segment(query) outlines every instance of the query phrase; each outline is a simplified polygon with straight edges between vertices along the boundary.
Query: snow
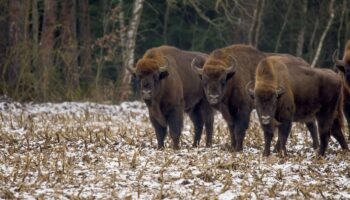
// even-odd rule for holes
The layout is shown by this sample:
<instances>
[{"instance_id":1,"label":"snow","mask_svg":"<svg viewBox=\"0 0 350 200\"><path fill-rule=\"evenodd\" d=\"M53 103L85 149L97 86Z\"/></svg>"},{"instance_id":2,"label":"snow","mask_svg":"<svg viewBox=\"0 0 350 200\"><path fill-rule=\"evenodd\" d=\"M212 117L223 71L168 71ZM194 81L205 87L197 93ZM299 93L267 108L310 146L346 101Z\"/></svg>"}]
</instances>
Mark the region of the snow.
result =
<instances>
[{"instance_id":1,"label":"snow","mask_svg":"<svg viewBox=\"0 0 350 200\"><path fill-rule=\"evenodd\" d=\"M33 199L43 198L48 199L94 198L99 199L152 199L156 198L173 199L234 199L238 198L261 199L289 198L296 199L306 198L317 199L323 198L340 199L350 199L350 170L349 153L342 151L333 138L324 158L317 158L312 146L312 141L303 124L294 124L287 146L288 157L280 157L276 152L267 158L262 156L263 144L263 135L254 112L246 137L243 152L237 153L228 151L230 140L226 124L219 113L215 117L215 127L213 147L205 148L205 133L198 148L192 148L193 127L187 116L181 140L181 150L175 151L171 147L171 140L167 137L165 150L157 150L157 141L152 127L149 121L147 107L141 102L134 102L125 102L119 105L109 105L84 102L44 103L40 104L11 102L0 102L0 199L8 198Z\"/></svg>"}]
</instances>

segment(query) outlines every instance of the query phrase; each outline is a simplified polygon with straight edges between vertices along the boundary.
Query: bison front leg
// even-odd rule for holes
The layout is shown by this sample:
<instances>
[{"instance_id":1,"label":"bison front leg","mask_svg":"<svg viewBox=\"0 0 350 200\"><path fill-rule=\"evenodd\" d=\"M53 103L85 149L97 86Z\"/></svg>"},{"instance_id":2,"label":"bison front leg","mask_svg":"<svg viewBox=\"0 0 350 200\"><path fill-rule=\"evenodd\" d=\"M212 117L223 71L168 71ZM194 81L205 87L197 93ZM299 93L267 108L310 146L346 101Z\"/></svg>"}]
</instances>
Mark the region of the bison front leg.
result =
<instances>
[{"instance_id":1,"label":"bison front leg","mask_svg":"<svg viewBox=\"0 0 350 200\"><path fill-rule=\"evenodd\" d=\"M205 124L206 132L206 147L210 147L212 146L213 130L214 116L214 112L209 103L205 99L201 105L200 112L201 110L201 117Z\"/></svg>"},{"instance_id":2,"label":"bison front leg","mask_svg":"<svg viewBox=\"0 0 350 200\"><path fill-rule=\"evenodd\" d=\"M264 151L263 155L265 156L269 156L270 154L270 148L273 135L273 129L271 128L264 128L264 140L265 142L264 147Z\"/></svg>"},{"instance_id":3,"label":"bison front leg","mask_svg":"<svg viewBox=\"0 0 350 200\"><path fill-rule=\"evenodd\" d=\"M281 150L282 155L285 156L287 155L286 144L289 134L291 130L292 121L286 121L281 124L280 124L278 132L278 140L276 145L279 145L279 148L277 149Z\"/></svg>"},{"instance_id":4,"label":"bison front leg","mask_svg":"<svg viewBox=\"0 0 350 200\"><path fill-rule=\"evenodd\" d=\"M231 144L231 149L233 152L236 148L236 139L234 131L235 131L235 126L232 124L228 124L230 134Z\"/></svg>"},{"instance_id":5,"label":"bison front leg","mask_svg":"<svg viewBox=\"0 0 350 200\"><path fill-rule=\"evenodd\" d=\"M183 108L180 106L176 107L174 107L174 108L169 114L167 119L169 126L170 135L172 139L173 143L173 148L176 149L180 149L179 143L180 141L181 132L183 127Z\"/></svg>"},{"instance_id":6,"label":"bison front leg","mask_svg":"<svg viewBox=\"0 0 350 200\"><path fill-rule=\"evenodd\" d=\"M151 122L155 130L158 144L158 149L160 149L164 148L164 142L166 134L166 125L165 127L160 124L154 117L150 117Z\"/></svg>"},{"instance_id":7,"label":"bison front leg","mask_svg":"<svg viewBox=\"0 0 350 200\"><path fill-rule=\"evenodd\" d=\"M212 109L210 108L208 108L208 113L207 111L205 115L204 113L205 124L206 132L206 147L210 147L212 146L213 134L214 115L214 113Z\"/></svg>"},{"instance_id":8,"label":"bison front leg","mask_svg":"<svg viewBox=\"0 0 350 200\"><path fill-rule=\"evenodd\" d=\"M238 152L243 150L243 144L246 132L247 128L248 129L250 117L250 113L249 112L247 113L243 113L237 116L234 121L235 123L235 130L234 130L236 141L235 150Z\"/></svg>"},{"instance_id":9,"label":"bison front leg","mask_svg":"<svg viewBox=\"0 0 350 200\"><path fill-rule=\"evenodd\" d=\"M311 137L313 141L313 148L315 149L319 148L319 142L317 128L315 120L314 120L311 122L306 123L306 125L310 133Z\"/></svg>"}]
</instances>

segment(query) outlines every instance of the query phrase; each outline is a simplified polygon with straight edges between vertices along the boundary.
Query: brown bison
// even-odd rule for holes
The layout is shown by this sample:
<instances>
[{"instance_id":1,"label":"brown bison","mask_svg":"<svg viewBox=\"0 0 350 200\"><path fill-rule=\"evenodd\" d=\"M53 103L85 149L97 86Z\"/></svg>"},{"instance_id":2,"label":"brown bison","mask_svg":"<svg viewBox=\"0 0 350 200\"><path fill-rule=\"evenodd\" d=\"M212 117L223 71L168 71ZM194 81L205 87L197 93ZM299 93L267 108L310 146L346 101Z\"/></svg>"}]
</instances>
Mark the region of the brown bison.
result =
<instances>
[{"instance_id":1,"label":"brown bison","mask_svg":"<svg viewBox=\"0 0 350 200\"><path fill-rule=\"evenodd\" d=\"M265 144L264 155L267 156L270 154L270 146L273 135L274 128L278 126L278 139L277 144L284 155L286 154L286 142L291 129L291 125L293 121L306 122L311 121L316 117L318 124L320 139L320 143L319 155L323 156L327 147L329 138L331 134L337 139L343 149L348 149L342 130L342 82L339 76L331 70L325 69L313 69L308 66L287 57L279 56L271 56L262 60L258 65L256 71L255 85L253 89L248 86L247 89L251 96L255 101L257 111L261 125L264 131Z\"/></svg>"},{"instance_id":2,"label":"brown bison","mask_svg":"<svg viewBox=\"0 0 350 200\"><path fill-rule=\"evenodd\" d=\"M197 75L191 68L191 61L196 57L198 58L197 63L203 62L207 55L202 53L185 51L169 46L159 46L161 47L152 48L146 51L142 58L138 61L135 68L128 68L140 81L141 89L141 95L148 108L150 120L155 130L158 143L158 148L163 148L168 125L173 144L173 148L178 150L179 146L180 137L183 125L183 113L187 112L194 125L195 133L193 147L199 144L204 124L205 124L207 137L206 140L206 146L210 147L212 143L213 123L213 111L206 99L202 87L200 78Z\"/></svg>"},{"instance_id":3,"label":"brown bison","mask_svg":"<svg viewBox=\"0 0 350 200\"><path fill-rule=\"evenodd\" d=\"M349 40L346 45L344 52L344 55L342 60L338 60L338 51L335 51L333 55L333 61L341 75L344 85L343 89L344 97L344 103L343 110L347 121L349 134L348 132L348 134L349 140L350 138L350 40Z\"/></svg>"},{"instance_id":4,"label":"brown bison","mask_svg":"<svg viewBox=\"0 0 350 200\"><path fill-rule=\"evenodd\" d=\"M199 68L195 63L196 59L193 60L193 67L201 77L203 84L205 93L210 104L221 112L229 128L231 139L231 146L233 150L240 151L243 149L243 142L250 118L250 114L254 106L254 103L245 89L246 84L255 79L255 70L258 63L268 55L275 55L270 53L264 53L259 51L253 47L248 45L232 45L227 47L215 50L209 55L204 64L203 68ZM314 140L314 147L317 148L318 146L317 132L315 123L309 122L307 125ZM297 60L301 59L285 54L282 56L290 57Z\"/></svg>"}]
</instances>

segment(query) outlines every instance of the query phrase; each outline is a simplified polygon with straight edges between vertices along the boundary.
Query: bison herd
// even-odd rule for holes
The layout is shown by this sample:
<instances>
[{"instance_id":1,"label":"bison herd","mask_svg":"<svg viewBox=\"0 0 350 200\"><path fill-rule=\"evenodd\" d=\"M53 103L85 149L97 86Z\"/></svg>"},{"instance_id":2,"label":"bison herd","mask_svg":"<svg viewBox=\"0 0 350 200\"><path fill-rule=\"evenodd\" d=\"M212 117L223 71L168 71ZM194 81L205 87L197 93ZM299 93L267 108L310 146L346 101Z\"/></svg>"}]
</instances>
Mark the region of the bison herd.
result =
<instances>
[{"instance_id":1,"label":"bison herd","mask_svg":"<svg viewBox=\"0 0 350 200\"><path fill-rule=\"evenodd\" d=\"M140 81L141 95L148 108L150 120L155 130L158 144L158 148L163 148L168 126L174 149L179 149L180 138L183 125L183 119L184 111L188 114L194 126L195 133L193 143L194 148L199 145L204 125L206 129L206 147L212 146L214 115L214 109L220 111L228 126L231 140L231 148L235 151L242 151L244 138L249 125L251 110L256 109L264 136L265 142L263 156L270 156L270 146L274 131L278 129L278 139L276 143L275 150L283 155L287 155L286 144L293 122L302 122L306 124L313 140L313 147L318 150L318 155L324 156L331 135L339 142L342 149L347 150L348 148L343 132L344 123L343 114L350 125L350 39L346 46L342 60L338 60L338 52L333 53L333 61L336 66L335 70L317 68L311 68L307 62L300 58L288 54L266 53L248 45L237 44L215 50L208 55L198 52L185 51L169 46L162 46L149 49L137 63L135 67L127 69Z\"/></svg>"}]
</instances>

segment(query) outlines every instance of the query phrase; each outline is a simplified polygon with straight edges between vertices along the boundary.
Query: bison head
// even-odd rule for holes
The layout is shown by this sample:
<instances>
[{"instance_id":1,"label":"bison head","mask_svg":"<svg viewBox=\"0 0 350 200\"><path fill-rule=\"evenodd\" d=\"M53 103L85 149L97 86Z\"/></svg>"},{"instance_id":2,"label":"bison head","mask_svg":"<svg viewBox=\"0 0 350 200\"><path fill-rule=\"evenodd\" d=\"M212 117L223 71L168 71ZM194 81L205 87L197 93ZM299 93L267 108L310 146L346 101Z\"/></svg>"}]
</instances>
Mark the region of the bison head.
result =
<instances>
[{"instance_id":1,"label":"bison head","mask_svg":"<svg viewBox=\"0 0 350 200\"><path fill-rule=\"evenodd\" d=\"M126 68L140 81L141 91L141 95L144 100L147 101L151 100L154 96L157 96L160 92L160 81L166 77L168 76L169 61L167 57L163 57L163 59L161 60L150 58L143 58L138 61L136 65L136 68Z\"/></svg>"},{"instance_id":2,"label":"bison head","mask_svg":"<svg viewBox=\"0 0 350 200\"><path fill-rule=\"evenodd\" d=\"M347 63L348 57L350 60L350 52L348 51L344 52L344 58L343 60L339 60L338 57L338 50L334 50L336 51L333 54L332 59L338 70L345 75L346 82L349 84L350 84L350 64L348 61Z\"/></svg>"},{"instance_id":3,"label":"bison head","mask_svg":"<svg viewBox=\"0 0 350 200\"><path fill-rule=\"evenodd\" d=\"M216 60L209 60L205 63L203 68L199 68L196 64L196 58L193 59L192 64L192 68L200 75L204 89L205 94L210 104L215 105L220 103L227 89L227 82L234 76L235 72L236 60L231 56L229 56L229 65L224 62Z\"/></svg>"},{"instance_id":4,"label":"bison head","mask_svg":"<svg viewBox=\"0 0 350 200\"><path fill-rule=\"evenodd\" d=\"M249 82L246 87L248 93L252 99L254 99L257 112L261 124L264 125L271 125L271 124L273 120L277 109L277 105L278 99L282 96L284 92L284 88L282 86L278 86L278 87L270 85L264 84L259 84L261 83L256 84L255 88L252 88L252 82Z\"/></svg>"}]
</instances>

